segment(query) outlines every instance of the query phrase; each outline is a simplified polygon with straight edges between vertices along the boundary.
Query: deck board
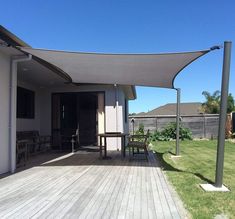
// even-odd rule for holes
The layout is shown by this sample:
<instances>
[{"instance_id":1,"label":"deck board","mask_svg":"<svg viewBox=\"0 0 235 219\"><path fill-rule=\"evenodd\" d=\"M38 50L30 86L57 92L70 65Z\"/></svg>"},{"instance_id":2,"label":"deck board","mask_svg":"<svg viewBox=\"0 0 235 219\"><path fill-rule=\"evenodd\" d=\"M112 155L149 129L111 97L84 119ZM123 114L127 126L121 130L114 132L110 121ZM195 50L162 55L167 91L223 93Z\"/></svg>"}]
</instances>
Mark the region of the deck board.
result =
<instances>
[{"instance_id":1,"label":"deck board","mask_svg":"<svg viewBox=\"0 0 235 219\"><path fill-rule=\"evenodd\" d=\"M39 164L34 163L30 168L21 169L15 174L0 178L0 218L120 218L147 218L181 218L181 213L172 194L168 183L153 154L150 153L148 160L139 159L135 159L130 162L128 158L122 159L119 152L108 152L112 159L108 160L99 160L99 153L82 151L74 154L65 154L54 156L47 155L47 161Z\"/></svg>"}]
</instances>

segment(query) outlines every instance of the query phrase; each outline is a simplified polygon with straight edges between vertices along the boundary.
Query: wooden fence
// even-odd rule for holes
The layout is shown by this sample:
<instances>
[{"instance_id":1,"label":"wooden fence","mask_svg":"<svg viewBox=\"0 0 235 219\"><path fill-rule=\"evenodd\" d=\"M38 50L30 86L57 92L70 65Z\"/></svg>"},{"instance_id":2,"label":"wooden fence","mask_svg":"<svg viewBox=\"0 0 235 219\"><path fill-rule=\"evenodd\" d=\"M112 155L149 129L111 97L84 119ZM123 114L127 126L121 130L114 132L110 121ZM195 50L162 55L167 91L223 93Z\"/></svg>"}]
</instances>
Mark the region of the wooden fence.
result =
<instances>
[{"instance_id":1,"label":"wooden fence","mask_svg":"<svg viewBox=\"0 0 235 219\"><path fill-rule=\"evenodd\" d=\"M200 114L202 115L197 115L189 116L187 115L181 116L181 122L183 126L190 129L192 133L193 138L206 138L210 139L213 138L213 139L217 137L218 133L219 115L217 114ZM175 122L176 120L176 116L129 116L129 130L131 134L133 131L133 123L134 125L134 130L138 129L140 124L143 124L145 130L150 129L151 133L152 132L156 130L161 130L167 125L171 122ZM134 123L132 122L133 120L134 118Z\"/></svg>"}]
</instances>

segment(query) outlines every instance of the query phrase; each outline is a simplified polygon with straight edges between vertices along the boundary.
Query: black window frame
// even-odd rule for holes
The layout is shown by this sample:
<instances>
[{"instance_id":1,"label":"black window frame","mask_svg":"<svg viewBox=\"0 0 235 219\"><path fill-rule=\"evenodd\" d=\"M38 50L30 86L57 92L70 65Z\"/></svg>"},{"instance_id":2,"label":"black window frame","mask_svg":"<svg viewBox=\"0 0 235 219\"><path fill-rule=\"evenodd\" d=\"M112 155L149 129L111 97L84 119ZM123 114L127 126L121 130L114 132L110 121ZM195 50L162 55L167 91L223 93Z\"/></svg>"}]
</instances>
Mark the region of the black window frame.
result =
<instances>
[{"instance_id":1,"label":"black window frame","mask_svg":"<svg viewBox=\"0 0 235 219\"><path fill-rule=\"evenodd\" d=\"M17 87L17 118L26 119L34 119L35 117L35 92L31 90L18 86Z\"/></svg>"}]
</instances>

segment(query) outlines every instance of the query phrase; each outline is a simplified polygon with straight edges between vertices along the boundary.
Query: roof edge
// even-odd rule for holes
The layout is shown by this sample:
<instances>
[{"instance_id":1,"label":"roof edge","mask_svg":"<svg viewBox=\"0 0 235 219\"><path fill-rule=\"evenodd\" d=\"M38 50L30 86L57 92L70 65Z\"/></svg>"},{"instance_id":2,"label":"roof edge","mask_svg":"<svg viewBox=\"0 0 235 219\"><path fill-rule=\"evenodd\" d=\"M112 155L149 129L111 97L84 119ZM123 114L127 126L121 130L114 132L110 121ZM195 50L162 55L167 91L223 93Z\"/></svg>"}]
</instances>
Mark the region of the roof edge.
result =
<instances>
[{"instance_id":1,"label":"roof edge","mask_svg":"<svg viewBox=\"0 0 235 219\"><path fill-rule=\"evenodd\" d=\"M27 47L31 48L32 47L25 42L19 38L14 34L1 25L0 26L0 39L1 37L4 41L12 46L16 47L19 46L23 47Z\"/></svg>"}]
</instances>

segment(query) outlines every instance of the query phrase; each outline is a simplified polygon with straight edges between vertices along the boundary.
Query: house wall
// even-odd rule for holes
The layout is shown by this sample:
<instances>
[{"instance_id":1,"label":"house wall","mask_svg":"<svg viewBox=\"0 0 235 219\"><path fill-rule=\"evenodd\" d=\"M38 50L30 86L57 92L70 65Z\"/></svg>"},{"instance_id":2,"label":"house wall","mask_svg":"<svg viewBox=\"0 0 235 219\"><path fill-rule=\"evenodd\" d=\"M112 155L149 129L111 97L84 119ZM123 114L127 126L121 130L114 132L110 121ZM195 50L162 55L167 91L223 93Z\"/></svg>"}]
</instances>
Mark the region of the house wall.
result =
<instances>
[{"instance_id":1,"label":"house wall","mask_svg":"<svg viewBox=\"0 0 235 219\"><path fill-rule=\"evenodd\" d=\"M117 87L116 89L113 85L107 86L98 85L96 86L79 86L81 87L71 86L58 88L54 88L49 91L49 93L50 97L52 93L69 92L92 92L90 91L99 92L105 92L105 124L104 124L106 133L107 132L124 132L124 125L123 121L125 121L123 117L123 109L125 101L125 96L123 90ZM121 149L121 139L119 138L109 138L111 139L107 139L107 146L108 150L112 150ZM45 125L41 126L41 132L43 129L43 127L51 127L51 124L43 124ZM118 100L118 105L116 108L116 100ZM128 133L128 125L125 129ZM51 111L51 106L48 110L46 111ZM47 99L44 96L43 100ZM44 121L48 123L48 120ZM44 106L44 110L46 110L46 109Z\"/></svg>"},{"instance_id":2,"label":"house wall","mask_svg":"<svg viewBox=\"0 0 235 219\"><path fill-rule=\"evenodd\" d=\"M4 173L9 171L10 161L9 163L10 158L9 153L10 153L9 148L9 124L10 94L9 90L10 76L10 56L9 56L5 54L0 51L0 77L1 75L0 84L0 98L1 102L0 107L0 155L0 174Z\"/></svg>"},{"instance_id":3,"label":"house wall","mask_svg":"<svg viewBox=\"0 0 235 219\"><path fill-rule=\"evenodd\" d=\"M105 107L105 119L104 130L107 132L124 132L128 133L128 123L125 123L125 114L124 110L125 104L125 95L122 89L118 87L116 89L113 85L107 86L98 85L96 86L78 86L66 85L62 87L45 88L41 88L19 81L18 85L25 88L35 91L35 119L17 119L17 131L38 130L41 135L51 135L51 97L52 93L75 92L105 92L105 101L104 99ZM121 148L121 140L118 138L111 138L107 140L108 150L115 150ZM116 104L118 105L116 108Z\"/></svg>"},{"instance_id":4,"label":"house wall","mask_svg":"<svg viewBox=\"0 0 235 219\"><path fill-rule=\"evenodd\" d=\"M105 108L105 114L106 122L105 124L106 128L106 132L124 132L124 125L123 121L124 121L123 115L124 99L125 101L124 92L118 87L113 87L106 91L105 100L106 105ZM120 150L121 148L121 139L119 138L110 138L108 139L107 140L108 150Z\"/></svg>"},{"instance_id":5,"label":"house wall","mask_svg":"<svg viewBox=\"0 0 235 219\"><path fill-rule=\"evenodd\" d=\"M112 86L84 86L78 87L69 85L61 87L57 87L48 89L44 88L22 81L18 81L17 85L27 89L33 90L35 93L35 119L25 119L19 118L16 122L16 131L23 131L38 130L41 135L51 135L51 94L58 92L89 92L87 91L101 92L105 92L105 116L104 120L105 122L104 127L106 132L123 132L128 133L128 122L125 124L125 96L124 92L121 88ZM0 174L3 173L8 172L10 167L9 132L9 126L10 96L9 92L10 74L10 57L0 52L0 71L1 75L0 86L1 101L0 108L0 147ZM121 148L121 140L118 138L111 138L107 140L108 146L108 150L115 150Z\"/></svg>"},{"instance_id":6,"label":"house wall","mask_svg":"<svg viewBox=\"0 0 235 219\"><path fill-rule=\"evenodd\" d=\"M23 131L38 130L41 135L51 135L51 97L52 93L67 92L105 92L105 98L104 102L105 106L105 116L100 120L104 122L104 126L99 129L108 132L123 132L128 133L128 122L125 124L125 94L123 88L110 85L84 86L63 85L62 87L57 87L45 88L37 86L34 84L22 80L18 80L17 85L35 92L35 119L24 119L20 118L16 119L16 131ZM10 171L10 159L9 136L9 128L10 96L10 62L11 64L10 55L0 50L0 73L1 77L0 84L0 98L1 102L0 107L0 157L0 174ZM121 148L121 140L118 138L111 138L107 140L108 146L108 150L115 150Z\"/></svg>"}]
</instances>

